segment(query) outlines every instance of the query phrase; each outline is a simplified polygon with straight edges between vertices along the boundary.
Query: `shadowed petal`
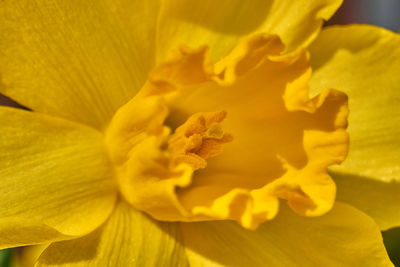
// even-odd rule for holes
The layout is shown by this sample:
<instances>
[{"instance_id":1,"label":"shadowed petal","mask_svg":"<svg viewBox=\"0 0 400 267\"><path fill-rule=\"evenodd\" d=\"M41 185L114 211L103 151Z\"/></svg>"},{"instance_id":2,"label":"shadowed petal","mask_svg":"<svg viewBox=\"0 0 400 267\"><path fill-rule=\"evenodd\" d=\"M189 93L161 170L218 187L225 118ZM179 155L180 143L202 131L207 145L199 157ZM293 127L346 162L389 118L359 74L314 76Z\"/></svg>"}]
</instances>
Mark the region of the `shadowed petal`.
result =
<instances>
[{"instance_id":1,"label":"shadowed petal","mask_svg":"<svg viewBox=\"0 0 400 267\"><path fill-rule=\"evenodd\" d=\"M348 157L343 164L331 169L338 185L338 198L342 201L353 205L366 212L376 220L383 229L400 225L400 203L399 199L400 179L400 92L399 88L400 80L400 35L378 27L363 25L353 25L341 27L330 27L325 29L310 48L311 54L311 64L314 70L311 85L315 94L322 88L328 85L344 91L349 97L350 114L349 119L350 148Z\"/></svg>"},{"instance_id":2,"label":"shadowed petal","mask_svg":"<svg viewBox=\"0 0 400 267\"><path fill-rule=\"evenodd\" d=\"M59 239L66 236L82 235L91 231L100 225L109 215L113 208L116 195L116 187L113 175L103 143L102 134L88 127L44 115L12 108L0 107L0 114L1 121L0 128L1 135L0 140L0 224L1 238L0 247L8 247L32 244Z\"/></svg>"},{"instance_id":3,"label":"shadowed petal","mask_svg":"<svg viewBox=\"0 0 400 267\"><path fill-rule=\"evenodd\" d=\"M39 259L37 266L187 266L186 259L184 252L177 240L179 240L179 231L177 224L155 222L143 214L131 208L128 204L121 201L107 222L100 228L87 236L74 240L51 244L44 252Z\"/></svg>"},{"instance_id":4,"label":"shadowed petal","mask_svg":"<svg viewBox=\"0 0 400 267\"><path fill-rule=\"evenodd\" d=\"M240 38L255 32L264 32L280 35L288 50L309 44L317 35L324 19L329 19L341 4L341 0L294 1L286 0L253 0L249 1L235 0L220 0L194 1L188 0L180 1L174 0L165 2L161 11L158 26L157 44L158 60L162 61L171 49L186 44L195 47L201 45L209 45L212 49L212 57L217 60L226 55L235 45Z\"/></svg>"},{"instance_id":5,"label":"shadowed petal","mask_svg":"<svg viewBox=\"0 0 400 267\"><path fill-rule=\"evenodd\" d=\"M370 267L379 266L393 266L387 256L379 229L372 219L352 207L338 203L330 213L318 218L306 218L298 216L286 208L282 208L276 219L265 223L256 231L248 231L231 222L182 223L183 236L190 265L195 266L312 266L366 266Z\"/></svg>"}]
</instances>

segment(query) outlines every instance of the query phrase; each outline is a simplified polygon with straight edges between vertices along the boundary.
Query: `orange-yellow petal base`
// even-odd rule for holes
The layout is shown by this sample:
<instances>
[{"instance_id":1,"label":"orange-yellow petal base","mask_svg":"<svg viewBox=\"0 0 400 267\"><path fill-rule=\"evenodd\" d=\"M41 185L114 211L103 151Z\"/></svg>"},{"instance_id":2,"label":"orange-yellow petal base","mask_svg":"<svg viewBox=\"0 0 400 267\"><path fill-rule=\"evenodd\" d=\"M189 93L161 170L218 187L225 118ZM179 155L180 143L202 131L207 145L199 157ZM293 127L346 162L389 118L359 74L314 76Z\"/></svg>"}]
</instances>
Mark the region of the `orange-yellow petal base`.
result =
<instances>
[{"instance_id":1,"label":"orange-yellow petal base","mask_svg":"<svg viewBox=\"0 0 400 267\"><path fill-rule=\"evenodd\" d=\"M139 94L116 113L105 135L111 158L115 165L122 194L131 205L159 220L174 221L236 220L245 228L254 229L261 223L274 217L279 210L279 199L286 199L292 209L300 215L309 216L322 215L331 209L335 199L336 187L327 172L328 166L341 163L346 156L348 148L348 136L346 132L348 111L346 94L331 89L310 100L308 94L308 84L311 74L307 52L301 49L292 53L281 55L284 48L278 37L271 35L256 35L243 40L229 55L214 65L210 60L208 47L193 49L182 47L172 53L169 59L156 68Z\"/></svg>"}]
</instances>

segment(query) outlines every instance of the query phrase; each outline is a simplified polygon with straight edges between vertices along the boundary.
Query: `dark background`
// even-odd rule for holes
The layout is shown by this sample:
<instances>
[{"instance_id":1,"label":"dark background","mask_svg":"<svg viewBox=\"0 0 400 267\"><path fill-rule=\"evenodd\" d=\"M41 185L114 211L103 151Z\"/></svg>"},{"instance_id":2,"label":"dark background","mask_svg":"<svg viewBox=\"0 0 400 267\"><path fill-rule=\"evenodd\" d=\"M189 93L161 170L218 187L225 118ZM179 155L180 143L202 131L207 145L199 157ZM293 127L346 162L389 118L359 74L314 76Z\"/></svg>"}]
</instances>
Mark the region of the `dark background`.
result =
<instances>
[{"instance_id":1,"label":"dark background","mask_svg":"<svg viewBox=\"0 0 400 267\"><path fill-rule=\"evenodd\" d=\"M355 23L372 24L381 26L396 32L400 32L400 0L344 0L343 4L333 17L326 24L348 24Z\"/></svg>"}]
</instances>

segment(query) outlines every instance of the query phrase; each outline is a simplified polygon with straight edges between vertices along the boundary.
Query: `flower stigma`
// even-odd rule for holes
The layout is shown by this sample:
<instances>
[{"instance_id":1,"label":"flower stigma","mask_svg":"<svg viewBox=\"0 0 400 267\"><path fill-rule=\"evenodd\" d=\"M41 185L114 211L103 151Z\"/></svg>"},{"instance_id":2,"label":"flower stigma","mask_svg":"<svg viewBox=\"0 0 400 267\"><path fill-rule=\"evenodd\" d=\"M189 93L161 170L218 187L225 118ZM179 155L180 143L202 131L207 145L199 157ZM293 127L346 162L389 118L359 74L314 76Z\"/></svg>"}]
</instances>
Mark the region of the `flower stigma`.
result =
<instances>
[{"instance_id":1,"label":"flower stigma","mask_svg":"<svg viewBox=\"0 0 400 267\"><path fill-rule=\"evenodd\" d=\"M182 125L176 129L174 134L168 139L168 149L171 151L173 163L176 166L183 164L187 164L194 170L205 168L207 164L206 159L216 156L222 153L222 144L233 141L233 136L229 134L224 133L220 124L225 118L227 113L223 111L216 112L198 113L193 115Z\"/></svg>"},{"instance_id":2,"label":"flower stigma","mask_svg":"<svg viewBox=\"0 0 400 267\"><path fill-rule=\"evenodd\" d=\"M293 211L303 216L319 216L331 210L335 200L336 187L327 171L329 166L341 163L346 157L348 148L347 119L348 111L346 95L333 89L326 90L314 98L309 99L308 84L311 74L307 50L301 49L285 54L283 44L277 36L264 34L247 37L229 54L215 64L211 62L207 46L194 49L183 46L172 52L169 58L156 67L139 93L116 112L106 132L106 142L111 160L115 167L121 193L131 205L158 220L173 221L235 220L248 229L255 229L262 223L275 217L279 210L279 199L285 199Z\"/></svg>"}]
</instances>

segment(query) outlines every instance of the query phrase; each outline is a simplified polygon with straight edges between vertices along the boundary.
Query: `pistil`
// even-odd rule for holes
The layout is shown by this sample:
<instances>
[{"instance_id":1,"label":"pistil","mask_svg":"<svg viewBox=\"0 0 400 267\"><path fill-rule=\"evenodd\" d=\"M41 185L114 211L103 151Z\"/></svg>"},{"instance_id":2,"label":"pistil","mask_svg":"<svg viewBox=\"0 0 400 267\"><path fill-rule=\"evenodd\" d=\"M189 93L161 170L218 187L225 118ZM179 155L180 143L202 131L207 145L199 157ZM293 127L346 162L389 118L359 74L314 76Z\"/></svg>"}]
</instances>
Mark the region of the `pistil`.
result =
<instances>
[{"instance_id":1,"label":"pistil","mask_svg":"<svg viewBox=\"0 0 400 267\"><path fill-rule=\"evenodd\" d=\"M217 156L222 153L222 144L233 141L233 136L224 132L222 128L221 123L225 118L227 114L225 111L218 111L216 112L211 112L197 113L193 115L183 124L177 128L175 132L170 138L168 142L168 148L172 155L173 164L177 166L180 164L185 163L191 166L195 170L206 167L207 164L206 159Z\"/></svg>"}]
</instances>

